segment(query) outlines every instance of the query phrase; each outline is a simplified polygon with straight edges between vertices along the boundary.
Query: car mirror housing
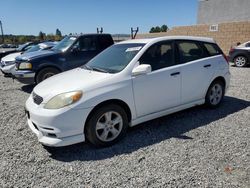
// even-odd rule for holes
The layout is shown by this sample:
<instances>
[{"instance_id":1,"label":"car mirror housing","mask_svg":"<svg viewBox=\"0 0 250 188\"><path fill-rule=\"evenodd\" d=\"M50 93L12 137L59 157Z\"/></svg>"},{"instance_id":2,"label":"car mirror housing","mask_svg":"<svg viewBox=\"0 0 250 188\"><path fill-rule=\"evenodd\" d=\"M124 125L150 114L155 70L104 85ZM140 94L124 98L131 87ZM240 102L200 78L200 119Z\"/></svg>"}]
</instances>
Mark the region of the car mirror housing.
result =
<instances>
[{"instance_id":1,"label":"car mirror housing","mask_svg":"<svg viewBox=\"0 0 250 188\"><path fill-rule=\"evenodd\" d=\"M132 70L132 76L136 76L150 73L152 70L151 65L147 64L142 64L136 67Z\"/></svg>"}]
</instances>

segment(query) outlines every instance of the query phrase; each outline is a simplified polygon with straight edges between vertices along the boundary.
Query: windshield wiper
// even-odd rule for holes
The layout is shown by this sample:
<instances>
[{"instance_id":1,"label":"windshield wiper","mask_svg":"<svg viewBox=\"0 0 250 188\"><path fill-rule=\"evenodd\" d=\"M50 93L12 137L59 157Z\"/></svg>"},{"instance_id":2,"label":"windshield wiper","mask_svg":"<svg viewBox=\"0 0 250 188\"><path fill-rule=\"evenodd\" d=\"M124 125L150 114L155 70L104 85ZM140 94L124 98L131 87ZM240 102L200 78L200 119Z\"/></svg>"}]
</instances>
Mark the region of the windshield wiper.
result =
<instances>
[{"instance_id":1,"label":"windshield wiper","mask_svg":"<svg viewBox=\"0 0 250 188\"><path fill-rule=\"evenodd\" d=\"M108 73L110 72L106 70L98 67L91 67L92 69L93 70L106 73Z\"/></svg>"},{"instance_id":2,"label":"windshield wiper","mask_svg":"<svg viewBox=\"0 0 250 188\"><path fill-rule=\"evenodd\" d=\"M93 70L93 68L87 65L84 65L81 67L87 70Z\"/></svg>"}]
</instances>

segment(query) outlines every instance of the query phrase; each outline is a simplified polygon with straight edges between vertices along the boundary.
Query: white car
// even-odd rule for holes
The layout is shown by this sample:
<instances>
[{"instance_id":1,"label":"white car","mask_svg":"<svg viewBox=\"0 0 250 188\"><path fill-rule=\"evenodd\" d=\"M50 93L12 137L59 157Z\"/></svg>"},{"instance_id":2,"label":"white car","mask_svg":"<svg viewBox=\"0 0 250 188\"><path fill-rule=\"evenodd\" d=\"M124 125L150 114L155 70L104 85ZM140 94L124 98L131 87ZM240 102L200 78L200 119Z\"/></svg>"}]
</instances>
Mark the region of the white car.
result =
<instances>
[{"instance_id":1,"label":"white car","mask_svg":"<svg viewBox=\"0 0 250 188\"><path fill-rule=\"evenodd\" d=\"M98 55L84 66L52 77L42 82L36 86L26 103L26 110L28 118L28 124L31 130L38 136L38 140L44 145L51 146L64 146L85 141L86 139L96 146L107 146L113 144L125 135L127 128L152 119L198 105L206 104L211 107L216 107L220 104L229 85L230 75L228 63L224 55L213 39L181 36L167 37L126 41L113 45Z\"/></svg>"},{"instance_id":2,"label":"white car","mask_svg":"<svg viewBox=\"0 0 250 188\"><path fill-rule=\"evenodd\" d=\"M13 74L15 71L15 58L19 56L24 53L26 54L27 53L37 51L48 49L49 49L56 45L58 43L54 42L45 42L35 45L31 45L27 47L26 51L22 52L18 52L12 53L2 58L0 64L0 69L4 74L8 76L9 75Z\"/></svg>"}]
</instances>

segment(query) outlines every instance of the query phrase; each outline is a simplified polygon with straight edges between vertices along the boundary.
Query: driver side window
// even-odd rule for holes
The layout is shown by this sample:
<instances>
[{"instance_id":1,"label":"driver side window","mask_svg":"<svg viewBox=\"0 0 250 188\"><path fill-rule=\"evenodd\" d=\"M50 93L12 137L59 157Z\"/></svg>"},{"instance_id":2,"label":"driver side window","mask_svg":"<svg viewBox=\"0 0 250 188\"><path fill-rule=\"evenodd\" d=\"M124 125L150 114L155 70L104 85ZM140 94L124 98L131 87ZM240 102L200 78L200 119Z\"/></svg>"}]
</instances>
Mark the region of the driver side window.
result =
<instances>
[{"instance_id":1,"label":"driver side window","mask_svg":"<svg viewBox=\"0 0 250 188\"><path fill-rule=\"evenodd\" d=\"M175 65L174 57L174 53L173 46L172 42L163 42L152 45L144 54L143 54L139 61L141 65L142 64L147 64L151 65L152 69L152 71Z\"/></svg>"},{"instance_id":2,"label":"driver side window","mask_svg":"<svg viewBox=\"0 0 250 188\"><path fill-rule=\"evenodd\" d=\"M81 38L80 38L74 46L74 48L76 48L80 51L93 51L97 50L97 46L95 38L91 37L83 37Z\"/></svg>"}]
</instances>

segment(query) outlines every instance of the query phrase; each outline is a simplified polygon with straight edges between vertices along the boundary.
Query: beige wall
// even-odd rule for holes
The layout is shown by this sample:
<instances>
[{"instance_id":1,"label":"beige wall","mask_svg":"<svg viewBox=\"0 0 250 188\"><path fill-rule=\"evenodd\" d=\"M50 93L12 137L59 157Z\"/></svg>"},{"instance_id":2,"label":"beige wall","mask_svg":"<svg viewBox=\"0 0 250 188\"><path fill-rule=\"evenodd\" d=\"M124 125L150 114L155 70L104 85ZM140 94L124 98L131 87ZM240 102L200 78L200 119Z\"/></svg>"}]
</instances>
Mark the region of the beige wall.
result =
<instances>
[{"instance_id":1,"label":"beige wall","mask_svg":"<svg viewBox=\"0 0 250 188\"><path fill-rule=\"evenodd\" d=\"M245 21L247 22L238 22L224 23L218 24L218 31L209 31L210 25L200 25L186 26L174 27L170 30L167 32L158 33L138 34L136 38L147 38L164 36L177 35L199 36L205 37L209 37L214 38L216 42L217 42L224 52L227 55L231 46L235 46L237 42L241 42L242 43L248 41L250 41L250 21Z\"/></svg>"}]
</instances>

